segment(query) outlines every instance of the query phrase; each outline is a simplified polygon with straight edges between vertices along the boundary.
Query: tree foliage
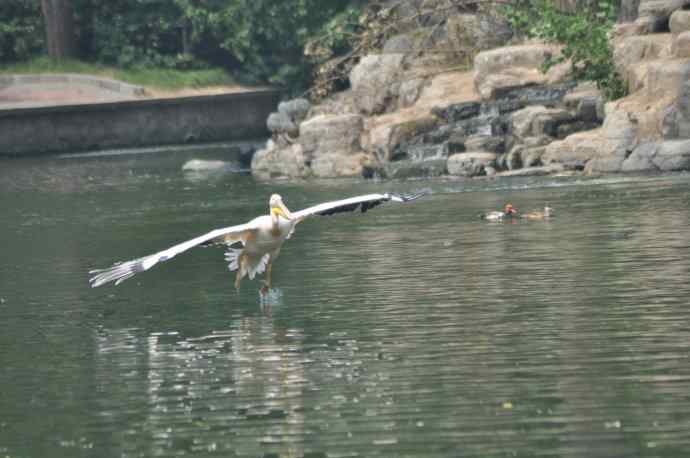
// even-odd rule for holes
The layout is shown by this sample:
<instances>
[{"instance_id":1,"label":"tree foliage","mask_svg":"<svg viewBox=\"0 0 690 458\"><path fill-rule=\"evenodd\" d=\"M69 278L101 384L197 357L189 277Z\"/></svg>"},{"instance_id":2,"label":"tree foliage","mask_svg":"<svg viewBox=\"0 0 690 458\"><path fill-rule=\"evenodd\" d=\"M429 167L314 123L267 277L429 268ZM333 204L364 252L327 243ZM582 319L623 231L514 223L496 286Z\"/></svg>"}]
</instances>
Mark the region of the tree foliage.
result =
<instances>
[{"instance_id":1,"label":"tree foliage","mask_svg":"<svg viewBox=\"0 0 690 458\"><path fill-rule=\"evenodd\" d=\"M514 29L522 32L529 36L563 44L562 57L546 64L551 65L569 58L573 63L574 77L578 80L587 80L594 81L608 99L620 98L626 94L626 85L615 70L609 36L616 19L617 3L611 0L587 1L574 13L563 12L556 7L553 0L530 1L524 0L513 5L506 6L504 10Z\"/></svg>"},{"instance_id":2,"label":"tree foliage","mask_svg":"<svg viewBox=\"0 0 690 458\"><path fill-rule=\"evenodd\" d=\"M330 19L358 0L72 0L80 55L85 60L126 67L137 66L151 66L180 69L219 66L232 70L253 82L269 82L282 85L304 86L310 75L311 64L303 52L304 46L309 38L321 32ZM46 50L39 0L1 0L0 5L0 57L7 61L24 60Z\"/></svg>"},{"instance_id":3,"label":"tree foliage","mask_svg":"<svg viewBox=\"0 0 690 458\"><path fill-rule=\"evenodd\" d=\"M0 4L0 62L11 62L24 60L43 51L45 46L41 13L41 5L39 0L2 0Z\"/></svg>"}]
</instances>

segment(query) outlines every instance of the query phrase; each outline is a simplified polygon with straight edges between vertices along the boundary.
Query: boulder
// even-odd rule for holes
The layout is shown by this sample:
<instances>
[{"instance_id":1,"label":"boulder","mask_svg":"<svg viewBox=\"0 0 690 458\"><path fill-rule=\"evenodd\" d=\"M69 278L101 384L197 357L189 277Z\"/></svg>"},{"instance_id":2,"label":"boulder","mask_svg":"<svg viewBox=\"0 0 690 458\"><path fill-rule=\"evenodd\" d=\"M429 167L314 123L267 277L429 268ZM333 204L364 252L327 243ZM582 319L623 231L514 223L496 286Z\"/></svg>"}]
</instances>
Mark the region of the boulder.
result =
<instances>
[{"instance_id":1,"label":"boulder","mask_svg":"<svg viewBox=\"0 0 690 458\"><path fill-rule=\"evenodd\" d=\"M579 85L569 92L563 97L563 103L567 109L572 110L578 119L586 122L599 123L603 122L604 118L604 99L599 89L593 84L584 83Z\"/></svg>"},{"instance_id":2,"label":"boulder","mask_svg":"<svg viewBox=\"0 0 690 458\"><path fill-rule=\"evenodd\" d=\"M269 140L265 148L255 153L252 159L251 166L252 174L259 179L267 180L272 179L300 178L310 175L309 169L306 165L306 159L303 153L302 147L299 143L295 143L285 148L281 148L273 141Z\"/></svg>"},{"instance_id":3,"label":"boulder","mask_svg":"<svg viewBox=\"0 0 690 458\"><path fill-rule=\"evenodd\" d=\"M431 131L436 128L438 123L437 119L431 116L423 116L423 117L412 119L404 119L397 122L382 124L371 129L369 133L368 144L368 150L375 152L382 160L387 161L393 160L397 155L405 155L407 151L407 147L414 138Z\"/></svg>"},{"instance_id":4,"label":"boulder","mask_svg":"<svg viewBox=\"0 0 690 458\"><path fill-rule=\"evenodd\" d=\"M414 39L408 33L404 33L395 35L389 38L384 45L383 50L383 54L389 54L393 53L400 54L409 53L415 50L416 43Z\"/></svg>"},{"instance_id":5,"label":"boulder","mask_svg":"<svg viewBox=\"0 0 690 458\"><path fill-rule=\"evenodd\" d=\"M535 43L529 44L505 47L479 53L475 56L474 63L475 75L474 80L475 88L483 99L493 99L496 91L501 88L525 86L533 84L554 83L564 77L563 68L556 66L551 68L548 73L543 73L541 69L546 61L557 57L560 53L561 47L547 44Z\"/></svg>"},{"instance_id":6,"label":"boulder","mask_svg":"<svg viewBox=\"0 0 690 458\"><path fill-rule=\"evenodd\" d=\"M541 165L542 163L541 159L544 154L546 150L546 146L540 146L538 147L532 147L524 148L521 153L521 158L523 167L533 167Z\"/></svg>"},{"instance_id":7,"label":"boulder","mask_svg":"<svg viewBox=\"0 0 690 458\"><path fill-rule=\"evenodd\" d=\"M686 31L681 33L674 37L672 48L674 57L687 59L690 58L690 31Z\"/></svg>"},{"instance_id":8,"label":"boulder","mask_svg":"<svg viewBox=\"0 0 690 458\"><path fill-rule=\"evenodd\" d=\"M663 113L663 118L661 123L662 127L662 134L665 139L690 138L690 78L681 84L677 95L670 106L667 107Z\"/></svg>"},{"instance_id":9,"label":"boulder","mask_svg":"<svg viewBox=\"0 0 690 458\"><path fill-rule=\"evenodd\" d=\"M392 53L390 54L374 54L365 56L352 70L350 74L350 79L355 106L361 113L370 115L385 112L392 104L398 93L399 77L403 69L403 60L405 55L401 53Z\"/></svg>"},{"instance_id":10,"label":"boulder","mask_svg":"<svg viewBox=\"0 0 690 458\"><path fill-rule=\"evenodd\" d=\"M633 151L623 162L621 168L621 172L637 172L658 170L652 159L657 152L658 146L656 142L646 142L637 146Z\"/></svg>"},{"instance_id":11,"label":"boulder","mask_svg":"<svg viewBox=\"0 0 690 458\"><path fill-rule=\"evenodd\" d=\"M690 139L685 139L681 140L671 140L663 142L659 147L656 153L652 158L652 161L657 168L662 171L671 171L690 170Z\"/></svg>"},{"instance_id":12,"label":"boulder","mask_svg":"<svg viewBox=\"0 0 690 458\"><path fill-rule=\"evenodd\" d=\"M648 34L650 30L650 21L648 17L643 19L639 19L632 22L616 24L612 30L611 35L614 40L618 40L633 36Z\"/></svg>"},{"instance_id":13,"label":"boulder","mask_svg":"<svg viewBox=\"0 0 690 458\"><path fill-rule=\"evenodd\" d=\"M384 168L385 174L387 178L396 179L419 178L426 177L438 177L447 173L447 159L432 159L421 161L407 160L385 163Z\"/></svg>"},{"instance_id":14,"label":"boulder","mask_svg":"<svg viewBox=\"0 0 690 458\"><path fill-rule=\"evenodd\" d=\"M362 152L349 155L345 155L334 153L319 154L311 163L311 171L314 176L320 178L349 177L360 177L367 174L367 170L377 168L377 163L367 154Z\"/></svg>"},{"instance_id":15,"label":"boulder","mask_svg":"<svg viewBox=\"0 0 690 458\"><path fill-rule=\"evenodd\" d=\"M469 151L485 151L499 154L503 153L505 146L505 141L502 137L489 135L470 135L465 139L464 144L465 149Z\"/></svg>"},{"instance_id":16,"label":"boulder","mask_svg":"<svg viewBox=\"0 0 690 458\"><path fill-rule=\"evenodd\" d=\"M278 112L286 116L294 123L298 125L306 118L309 112L311 105L309 101L303 98L298 98L279 103L278 108Z\"/></svg>"},{"instance_id":17,"label":"boulder","mask_svg":"<svg viewBox=\"0 0 690 458\"><path fill-rule=\"evenodd\" d=\"M681 95L683 90L683 86L690 78L690 61L685 59L668 59L653 62L655 63L649 67L648 72L646 90L646 95L653 99L669 97L675 98Z\"/></svg>"},{"instance_id":18,"label":"boulder","mask_svg":"<svg viewBox=\"0 0 690 458\"><path fill-rule=\"evenodd\" d=\"M639 65L644 62L667 58L671 56L671 46L672 38L670 34L655 34L651 35L633 36L614 41L613 54L614 64L618 72L629 84L630 91L633 92L644 86L645 81L646 67Z\"/></svg>"},{"instance_id":19,"label":"boulder","mask_svg":"<svg viewBox=\"0 0 690 458\"><path fill-rule=\"evenodd\" d=\"M548 165L554 163L559 163L570 169L583 169L586 164L594 157L596 157L605 146L605 141L602 135L602 127L591 131L587 131L574 134L562 140L555 141L546 146L546 150L541 160L544 165Z\"/></svg>"},{"instance_id":20,"label":"boulder","mask_svg":"<svg viewBox=\"0 0 690 458\"><path fill-rule=\"evenodd\" d=\"M482 14L458 14L450 16L447 20L448 39L456 49L461 50L473 49L480 50L486 50L495 48L504 45L511 39L513 32L507 20L498 15Z\"/></svg>"},{"instance_id":21,"label":"boulder","mask_svg":"<svg viewBox=\"0 0 690 458\"><path fill-rule=\"evenodd\" d=\"M512 133L516 137L521 138L535 136L547 135L555 137L558 131L558 126L562 124L573 120L573 115L566 110L555 108L547 108L543 106L529 106L513 113L511 117Z\"/></svg>"},{"instance_id":22,"label":"boulder","mask_svg":"<svg viewBox=\"0 0 690 458\"><path fill-rule=\"evenodd\" d=\"M411 106L415 104L421 94L422 90L427 83L427 80L423 78L412 78L404 80L400 83L398 97L398 108L403 108Z\"/></svg>"},{"instance_id":23,"label":"boulder","mask_svg":"<svg viewBox=\"0 0 690 458\"><path fill-rule=\"evenodd\" d=\"M308 158L316 157L322 154L336 154L347 155L357 153L362 151L360 139L363 129L363 118L359 115L346 114L344 115L320 115L303 122L300 126L300 133L299 140L303 148L304 155Z\"/></svg>"},{"instance_id":24,"label":"boulder","mask_svg":"<svg viewBox=\"0 0 690 458\"><path fill-rule=\"evenodd\" d=\"M546 144L538 146L530 146L523 143L520 143L513 146L508 154L505 155L500 159L502 167L511 170L518 169L522 167L532 167L542 165L541 157L546 153Z\"/></svg>"},{"instance_id":25,"label":"boulder","mask_svg":"<svg viewBox=\"0 0 690 458\"><path fill-rule=\"evenodd\" d=\"M477 152L476 151L451 155L448 159L447 163L447 167L449 174L454 175L470 177L475 176L485 175L487 167L495 168L497 154L489 152Z\"/></svg>"},{"instance_id":26,"label":"boulder","mask_svg":"<svg viewBox=\"0 0 690 458\"><path fill-rule=\"evenodd\" d=\"M268 130L274 134L278 135L283 134L287 134L294 137L299 133L298 125L293 122L285 113L275 112L269 115L266 122Z\"/></svg>"},{"instance_id":27,"label":"boulder","mask_svg":"<svg viewBox=\"0 0 690 458\"><path fill-rule=\"evenodd\" d=\"M669 20L669 27L670 31L673 36L686 32L690 32L690 10L680 10L680 9L673 12Z\"/></svg>"},{"instance_id":28,"label":"boulder","mask_svg":"<svg viewBox=\"0 0 690 458\"><path fill-rule=\"evenodd\" d=\"M638 14L640 18L650 17L653 25L650 32L657 32L667 28L668 21L673 12L682 8L686 5L690 5L690 0L641 0L638 9Z\"/></svg>"},{"instance_id":29,"label":"boulder","mask_svg":"<svg viewBox=\"0 0 690 458\"><path fill-rule=\"evenodd\" d=\"M629 23L636 20L638 16L638 11L640 0L621 0L620 4L618 17L618 21L622 23Z\"/></svg>"},{"instance_id":30,"label":"boulder","mask_svg":"<svg viewBox=\"0 0 690 458\"><path fill-rule=\"evenodd\" d=\"M606 107L606 119L600 131L601 144L599 149L584 170L589 173L600 172L619 172L624 161L634 149L640 138L641 134L645 129L643 124L647 121L631 111L629 106L622 103L610 102Z\"/></svg>"}]
</instances>

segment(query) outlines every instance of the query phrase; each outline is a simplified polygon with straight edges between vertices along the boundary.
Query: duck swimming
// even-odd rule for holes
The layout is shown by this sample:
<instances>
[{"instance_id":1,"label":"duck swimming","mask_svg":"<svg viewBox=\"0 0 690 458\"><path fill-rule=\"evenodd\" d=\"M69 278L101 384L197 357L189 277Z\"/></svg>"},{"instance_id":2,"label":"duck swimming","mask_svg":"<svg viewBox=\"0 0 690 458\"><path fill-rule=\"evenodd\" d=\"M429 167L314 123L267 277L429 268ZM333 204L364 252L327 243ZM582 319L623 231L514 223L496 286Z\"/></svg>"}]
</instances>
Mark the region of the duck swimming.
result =
<instances>
[{"instance_id":1,"label":"duck swimming","mask_svg":"<svg viewBox=\"0 0 690 458\"><path fill-rule=\"evenodd\" d=\"M517 210L509 203L504 206L503 211L494 211L481 215L481 218L490 221L501 221L505 219L511 219L517 214Z\"/></svg>"},{"instance_id":2,"label":"duck swimming","mask_svg":"<svg viewBox=\"0 0 690 458\"><path fill-rule=\"evenodd\" d=\"M535 211L523 214L519 217L526 219L531 220L546 220L553 216L553 208L549 207L550 206L545 206L543 211Z\"/></svg>"}]
</instances>

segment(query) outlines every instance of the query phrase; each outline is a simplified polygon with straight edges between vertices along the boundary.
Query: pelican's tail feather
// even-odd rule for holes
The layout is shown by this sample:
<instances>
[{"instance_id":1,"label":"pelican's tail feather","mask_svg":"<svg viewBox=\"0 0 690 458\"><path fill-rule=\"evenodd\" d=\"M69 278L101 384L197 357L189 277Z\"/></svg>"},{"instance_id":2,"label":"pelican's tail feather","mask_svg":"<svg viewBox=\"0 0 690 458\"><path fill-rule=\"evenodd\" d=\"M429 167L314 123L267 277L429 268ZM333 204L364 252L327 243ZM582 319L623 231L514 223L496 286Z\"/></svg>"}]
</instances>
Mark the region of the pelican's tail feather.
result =
<instances>
[{"instance_id":1,"label":"pelican's tail feather","mask_svg":"<svg viewBox=\"0 0 690 458\"><path fill-rule=\"evenodd\" d=\"M228 267L230 271L235 271L241 268L241 277L248 276L253 280L256 275L264 273L270 259L270 254L265 254L261 257L248 255L249 254L244 253L244 249L229 248L225 254L225 259L228 263ZM243 255L245 260L241 263L240 259Z\"/></svg>"},{"instance_id":2,"label":"pelican's tail feather","mask_svg":"<svg viewBox=\"0 0 690 458\"><path fill-rule=\"evenodd\" d=\"M270 254L264 254L260 259L259 257L257 262L252 262L257 258L250 258L250 262L248 262L248 274L250 279L254 279L256 275L264 273L270 259Z\"/></svg>"},{"instance_id":3,"label":"pelican's tail feather","mask_svg":"<svg viewBox=\"0 0 690 458\"><path fill-rule=\"evenodd\" d=\"M238 270L239 266L239 260L243 250L242 249L228 248L225 254L225 259L228 263L228 267L230 271Z\"/></svg>"}]
</instances>

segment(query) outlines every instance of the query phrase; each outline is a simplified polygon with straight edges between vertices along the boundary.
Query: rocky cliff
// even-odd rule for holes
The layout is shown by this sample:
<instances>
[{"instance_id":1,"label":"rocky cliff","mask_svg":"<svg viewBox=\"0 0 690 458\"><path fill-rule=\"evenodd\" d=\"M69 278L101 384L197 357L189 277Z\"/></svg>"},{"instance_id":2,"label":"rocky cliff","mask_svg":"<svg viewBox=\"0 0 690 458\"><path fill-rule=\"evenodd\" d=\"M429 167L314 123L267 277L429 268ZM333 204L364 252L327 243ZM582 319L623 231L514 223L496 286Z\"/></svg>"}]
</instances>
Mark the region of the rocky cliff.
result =
<instances>
[{"instance_id":1,"label":"rocky cliff","mask_svg":"<svg viewBox=\"0 0 690 458\"><path fill-rule=\"evenodd\" d=\"M410 10L422 24L433 22L433 30L410 28L389 38L381 52L364 56L350 73L350 88L313 107L304 98L282 103L267 123L274 137L252 159L252 172L261 179L284 178L363 176L399 178L452 174L462 176L543 174L572 169L590 173L658 170L687 170L690 164L690 0L624 0L620 22L612 36L616 68L629 84L631 95L607 104L593 84L574 84L570 79L570 65L566 62L542 72L544 61L558 56L562 48L553 44L511 41L511 30L500 16L485 10L467 11L428 9L425 16ZM470 56L473 66L463 66ZM434 21L432 15L445 14Z\"/></svg>"}]
</instances>

